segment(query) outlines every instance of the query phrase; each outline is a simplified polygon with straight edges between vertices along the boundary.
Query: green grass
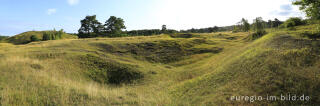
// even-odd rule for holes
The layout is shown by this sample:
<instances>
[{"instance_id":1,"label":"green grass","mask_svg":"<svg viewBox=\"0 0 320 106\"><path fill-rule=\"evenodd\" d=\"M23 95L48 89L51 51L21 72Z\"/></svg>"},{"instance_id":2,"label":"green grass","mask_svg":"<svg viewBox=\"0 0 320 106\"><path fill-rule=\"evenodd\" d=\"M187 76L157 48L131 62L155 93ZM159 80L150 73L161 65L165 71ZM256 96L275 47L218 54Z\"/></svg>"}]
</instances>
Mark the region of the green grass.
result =
<instances>
[{"instance_id":1,"label":"green grass","mask_svg":"<svg viewBox=\"0 0 320 106\"><path fill-rule=\"evenodd\" d=\"M316 105L320 102L319 93L320 95L319 50L320 42L307 39L300 34L307 30L315 30L312 25L298 27L294 30L287 30L283 29L273 30L261 38L253 41L247 41L248 32L233 33L229 32L194 34L183 34L114 38L69 39L34 42L23 45L16 45L8 43L0 43L0 105L115 105L236 105L264 105L268 104L279 105ZM311 101L306 102L292 101L257 101L252 103L244 101L237 102L229 100L231 96L262 95L278 95L286 93L311 95ZM23 39L22 35L18 37Z\"/></svg>"}]
</instances>

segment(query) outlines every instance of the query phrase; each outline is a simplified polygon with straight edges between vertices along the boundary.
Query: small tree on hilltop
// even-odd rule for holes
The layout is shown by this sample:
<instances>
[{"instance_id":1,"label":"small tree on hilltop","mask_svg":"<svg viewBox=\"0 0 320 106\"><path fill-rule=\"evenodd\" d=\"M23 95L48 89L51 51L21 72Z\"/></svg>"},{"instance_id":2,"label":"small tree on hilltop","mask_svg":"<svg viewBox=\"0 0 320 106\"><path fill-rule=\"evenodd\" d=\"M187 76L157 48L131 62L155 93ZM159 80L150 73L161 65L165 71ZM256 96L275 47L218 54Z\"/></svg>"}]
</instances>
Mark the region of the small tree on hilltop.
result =
<instances>
[{"instance_id":1,"label":"small tree on hilltop","mask_svg":"<svg viewBox=\"0 0 320 106\"><path fill-rule=\"evenodd\" d=\"M167 31L167 26L166 25L162 25L162 31L161 29L162 33L166 33Z\"/></svg>"}]
</instances>

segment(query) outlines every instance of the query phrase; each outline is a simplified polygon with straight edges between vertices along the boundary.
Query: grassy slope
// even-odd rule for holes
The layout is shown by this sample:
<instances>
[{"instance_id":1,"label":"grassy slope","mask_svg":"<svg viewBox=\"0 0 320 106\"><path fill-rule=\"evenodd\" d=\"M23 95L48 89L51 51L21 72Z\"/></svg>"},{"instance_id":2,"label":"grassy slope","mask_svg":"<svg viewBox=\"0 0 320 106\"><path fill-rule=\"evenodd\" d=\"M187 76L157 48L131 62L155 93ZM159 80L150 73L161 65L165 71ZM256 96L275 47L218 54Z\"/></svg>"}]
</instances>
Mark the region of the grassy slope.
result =
<instances>
[{"instance_id":1,"label":"grassy slope","mask_svg":"<svg viewBox=\"0 0 320 106\"><path fill-rule=\"evenodd\" d=\"M312 97L312 101L307 103L318 103L319 87L319 71L318 51L310 48L317 46L319 42L313 42L299 38L299 33L303 30L313 30L311 25L310 26L299 27L297 31L275 31L253 42L245 40L247 33L228 33L196 34L191 38L175 38L165 35L146 37L111 38L63 40L39 42L35 42L25 45L15 45L4 43L0 43L0 75L0 105L77 105L81 104L94 105L174 105L206 104L217 105L226 103L231 104L233 103L227 100L231 95L276 95L287 92L299 94L303 93ZM130 84L116 85L104 84L94 79L104 77L103 74L98 73L104 69L103 61L114 63L124 66L129 66L143 74L144 78ZM94 56L98 58L88 60L84 58L89 55ZM275 104L291 104L288 102L271 102ZM248 104L248 102L233 102L237 104ZM253 102L256 104L264 104L268 102ZM299 104L299 102L293 102L292 103ZM98 72L93 74L90 72Z\"/></svg>"},{"instance_id":2,"label":"grassy slope","mask_svg":"<svg viewBox=\"0 0 320 106\"><path fill-rule=\"evenodd\" d=\"M269 34L243 47L238 49L236 55L233 55L232 58L226 60L223 65L221 65L212 70L212 72L201 77L184 82L172 88L172 94L174 94L182 104L195 104L218 105L228 104L247 105L260 105L264 104L282 105L295 105L299 104L310 105L314 105L318 104L320 100L319 98L320 90L319 68L320 63L319 58L319 46L320 42L307 40L301 37L301 32L308 30L314 30L312 26L304 26L298 28L297 31L278 31ZM252 103L243 101L230 101L230 96L252 96L256 95L265 97L268 95L280 96L281 94L285 95L289 94L306 95L311 96L311 101L306 102L296 101L256 101Z\"/></svg>"},{"instance_id":3,"label":"grassy slope","mask_svg":"<svg viewBox=\"0 0 320 106\"><path fill-rule=\"evenodd\" d=\"M52 32L50 31L28 31L30 32L26 32L13 36L3 40L3 42L11 43L16 44L25 44L30 42L32 40L30 39L32 35L38 36L37 37L41 40L43 38L43 34L47 32ZM62 39L75 39L78 37L68 34L63 34L62 37Z\"/></svg>"}]
</instances>

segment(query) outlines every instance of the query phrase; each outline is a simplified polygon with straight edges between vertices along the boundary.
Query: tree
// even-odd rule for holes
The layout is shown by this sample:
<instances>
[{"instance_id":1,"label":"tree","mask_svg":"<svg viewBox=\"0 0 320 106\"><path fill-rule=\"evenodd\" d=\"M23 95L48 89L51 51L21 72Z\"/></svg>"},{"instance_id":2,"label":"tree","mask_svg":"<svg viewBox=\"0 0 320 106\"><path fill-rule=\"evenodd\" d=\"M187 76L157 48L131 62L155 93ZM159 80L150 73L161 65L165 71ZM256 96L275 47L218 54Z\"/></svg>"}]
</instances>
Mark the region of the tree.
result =
<instances>
[{"instance_id":1,"label":"tree","mask_svg":"<svg viewBox=\"0 0 320 106\"><path fill-rule=\"evenodd\" d=\"M161 29L162 33L166 33L167 29L167 26L166 25L162 25L162 31Z\"/></svg>"},{"instance_id":2,"label":"tree","mask_svg":"<svg viewBox=\"0 0 320 106\"><path fill-rule=\"evenodd\" d=\"M59 30L56 34L56 38L58 39L62 39L62 35L65 33L63 29Z\"/></svg>"},{"instance_id":3,"label":"tree","mask_svg":"<svg viewBox=\"0 0 320 106\"><path fill-rule=\"evenodd\" d=\"M256 17L258 18L254 19L253 24L253 28L255 32L255 34L254 32L251 36L252 41L253 40L261 37L267 33L264 29L265 27L265 23L267 22L263 21L262 17Z\"/></svg>"},{"instance_id":4,"label":"tree","mask_svg":"<svg viewBox=\"0 0 320 106\"><path fill-rule=\"evenodd\" d=\"M79 35L78 33L79 38L87 38L98 37L98 35L102 34L103 30L103 27L101 23L96 20L96 15L92 15L94 16L86 16L85 19L81 20L81 26L79 30L78 31Z\"/></svg>"},{"instance_id":5,"label":"tree","mask_svg":"<svg viewBox=\"0 0 320 106\"><path fill-rule=\"evenodd\" d=\"M248 22L248 20L247 20L243 18L242 18L241 22L242 26L242 31L246 32L250 31L250 24Z\"/></svg>"},{"instance_id":6,"label":"tree","mask_svg":"<svg viewBox=\"0 0 320 106\"><path fill-rule=\"evenodd\" d=\"M254 19L253 28L255 31L260 31L264 30L264 22L262 18L263 17L256 17L258 18Z\"/></svg>"},{"instance_id":7,"label":"tree","mask_svg":"<svg viewBox=\"0 0 320 106\"><path fill-rule=\"evenodd\" d=\"M218 32L219 28L218 26L214 26L213 28L213 32Z\"/></svg>"},{"instance_id":8,"label":"tree","mask_svg":"<svg viewBox=\"0 0 320 106\"><path fill-rule=\"evenodd\" d=\"M36 35L33 35L30 37L31 41L32 42L37 41L41 41L40 40Z\"/></svg>"},{"instance_id":9,"label":"tree","mask_svg":"<svg viewBox=\"0 0 320 106\"><path fill-rule=\"evenodd\" d=\"M43 35L42 41L43 40L44 41L51 40L51 37L49 33L45 32Z\"/></svg>"},{"instance_id":10,"label":"tree","mask_svg":"<svg viewBox=\"0 0 320 106\"><path fill-rule=\"evenodd\" d=\"M282 22L276 18L275 18L272 24L272 27L276 28L280 26L283 22Z\"/></svg>"},{"instance_id":11,"label":"tree","mask_svg":"<svg viewBox=\"0 0 320 106\"><path fill-rule=\"evenodd\" d=\"M273 21L272 20L268 20L267 24L267 28L273 28Z\"/></svg>"},{"instance_id":12,"label":"tree","mask_svg":"<svg viewBox=\"0 0 320 106\"><path fill-rule=\"evenodd\" d=\"M122 29L126 29L126 28L124 24L124 20L120 18L114 17L116 16L112 16L105 22L105 26L104 24L105 28L106 34L117 35L121 34L122 33Z\"/></svg>"},{"instance_id":13,"label":"tree","mask_svg":"<svg viewBox=\"0 0 320 106\"><path fill-rule=\"evenodd\" d=\"M299 5L300 7L299 9L305 12L306 14L309 18L319 20L320 18L320 0L297 0L292 3L295 5Z\"/></svg>"}]
</instances>

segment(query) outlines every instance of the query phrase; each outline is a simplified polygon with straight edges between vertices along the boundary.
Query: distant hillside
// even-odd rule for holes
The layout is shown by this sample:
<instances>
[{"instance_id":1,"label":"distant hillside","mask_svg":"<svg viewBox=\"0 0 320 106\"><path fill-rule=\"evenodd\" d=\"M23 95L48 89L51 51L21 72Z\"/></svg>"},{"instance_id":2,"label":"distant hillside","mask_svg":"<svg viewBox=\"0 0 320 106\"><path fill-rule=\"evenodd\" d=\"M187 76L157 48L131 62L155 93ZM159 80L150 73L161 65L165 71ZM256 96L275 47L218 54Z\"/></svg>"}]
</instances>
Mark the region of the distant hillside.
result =
<instances>
[{"instance_id":1,"label":"distant hillside","mask_svg":"<svg viewBox=\"0 0 320 106\"><path fill-rule=\"evenodd\" d=\"M0 35L0 42L5 39L9 37L8 36L4 36Z\"/></svg>"},{"instance_id":2,"label":"distant hillside","mask_svg":"<svg viewBox=\"0 0 320 106\"><path fill-rule=\"evenodd\" d=\"M54 31L27 31L29 32L25 32L11 37L4 39L4 43L5 42L16 44L23 44L30 43L31 41L31 36L34 35L39 39L42 40L44 33L49 33ZM74 35L66 34L68 33L63 33L62 38L63 39L77 39L78 37Z\"/></svg>"}]
</instances>

